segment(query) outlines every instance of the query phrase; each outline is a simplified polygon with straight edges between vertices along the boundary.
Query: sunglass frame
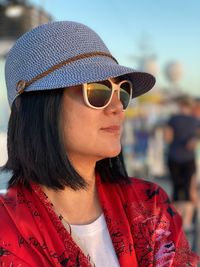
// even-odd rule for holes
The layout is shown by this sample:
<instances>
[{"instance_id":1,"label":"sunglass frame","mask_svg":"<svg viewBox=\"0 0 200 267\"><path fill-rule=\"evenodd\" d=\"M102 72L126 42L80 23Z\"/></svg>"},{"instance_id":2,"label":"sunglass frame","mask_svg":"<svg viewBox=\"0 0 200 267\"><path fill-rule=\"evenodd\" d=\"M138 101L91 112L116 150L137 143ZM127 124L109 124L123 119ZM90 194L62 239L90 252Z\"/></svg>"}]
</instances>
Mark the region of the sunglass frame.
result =
<instances>
[{"instance_id":1,"label":"sunglass frame","mask_svg":"<svg viewBox=\"0 0 200 267\"><path fill-rule=\"evenodd\" d=\"M128 103L126 108L125 109L123 108L123 110L126 110L128 106L130 101L132 98L132 94L133 88L132 83L128 80L123 80L118 83L113 82L111 79L108 79L109 83L110 81L112 91L111 92L110 98L107 103L103 106L102 107L98 107L94 106L89 102L87 94L87 85L90 84L94 84L92 83L84 83L83 86L83 96L85 104L90 107L94 109L103 109L107 107L110 103L113 97L115 91L119 92L118 93L118 98L121 102L120 97L120 87L123 83L128 82L130 86L130 94ZM99 81L98 84L100 83ZM123 104L121 105L123 106Z\"/></svg>"}]
</instances>

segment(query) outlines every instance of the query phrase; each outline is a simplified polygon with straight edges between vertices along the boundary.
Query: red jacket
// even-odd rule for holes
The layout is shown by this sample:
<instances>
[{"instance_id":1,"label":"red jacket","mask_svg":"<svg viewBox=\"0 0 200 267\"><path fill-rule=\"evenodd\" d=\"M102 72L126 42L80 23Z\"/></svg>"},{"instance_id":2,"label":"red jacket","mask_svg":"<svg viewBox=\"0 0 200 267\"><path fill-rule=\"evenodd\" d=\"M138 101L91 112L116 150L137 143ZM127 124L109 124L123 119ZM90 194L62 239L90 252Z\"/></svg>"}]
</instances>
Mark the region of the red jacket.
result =
<instances>
[{"instance_id":1,"label":"red jacket","mask_svg":"<svg viewBox=\"0 0 200 267\"><path fill-rule=\"evenodd\" d=\"M97 186L100 200L114 248L119 260L120 266L127 267L186 267L190 266L195 267L199 259L190 249L187 241L181 227L181 219L174 208L171 204L167 195L158 185L141 180L133 178L131 184L118 184L102 183L97 176ZM68 267L76 266L87 267L91 266L88 259L83 253L73 240L54 211L51 204L39 185L31 184L31 191L20 184L9 189L7 194L0 197L0 266L6 267L10 266L19 267L37 267L64 266Z\"/></svg>"}]
</instances>

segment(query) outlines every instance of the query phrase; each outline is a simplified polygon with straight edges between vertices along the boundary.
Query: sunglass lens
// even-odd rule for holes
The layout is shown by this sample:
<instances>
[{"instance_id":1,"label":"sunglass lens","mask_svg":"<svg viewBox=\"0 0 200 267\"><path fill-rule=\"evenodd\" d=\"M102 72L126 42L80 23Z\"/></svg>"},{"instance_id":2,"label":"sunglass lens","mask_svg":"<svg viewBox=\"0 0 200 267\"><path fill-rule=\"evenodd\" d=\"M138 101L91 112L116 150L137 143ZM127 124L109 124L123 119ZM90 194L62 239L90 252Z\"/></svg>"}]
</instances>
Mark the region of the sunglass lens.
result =
<instances>
[{"instance_id":1,"label":"sunglass lens","mask_svg":"<svg viewBox=\"0 0 200 267\"><path fill-rule=\"evenodd\" d=\"M112 93L112 89L107 86L103 84L97 83L92 83L87 85L87 96L89 104L95 107L103 107L107 104L110 99Z\"/></svg>"},{"instance_id":2,"label":"sunglass lens","mask_svg":"<svg viewBox=\"0 0 200 267\"><path fill-rule=\"evenodd\" d=\"M122 103L123 107L123 109L126 109L129 103L131 96L131 84L129 82L125 81L126 82L121 83L120 88L120 99Z\"/></svg>"}]
</instances>

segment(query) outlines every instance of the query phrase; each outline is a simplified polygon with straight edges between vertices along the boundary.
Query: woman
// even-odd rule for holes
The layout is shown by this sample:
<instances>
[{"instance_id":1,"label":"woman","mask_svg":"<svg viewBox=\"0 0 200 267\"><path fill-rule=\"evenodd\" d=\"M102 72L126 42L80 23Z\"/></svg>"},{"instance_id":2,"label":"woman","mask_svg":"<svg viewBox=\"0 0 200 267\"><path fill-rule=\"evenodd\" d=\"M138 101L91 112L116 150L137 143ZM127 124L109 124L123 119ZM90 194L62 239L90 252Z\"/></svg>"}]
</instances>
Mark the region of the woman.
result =
<instances>
[{"instance_id":1,"label":"woman","mask_svg":"<svg viewBox=\"0 0 200 267\"><path fill-rule=\"evenodd\" d=\"M120 140L124 113L130 99L148 91L153 87L155 80L150 74L137 72L132 69L118 65L98 35L86 26L78 23L65 21L46 24L38 27L22 36L11 50L6 60L6 81L11 112L8 130L8 160L3 169L12 171L7 194L1 198L1 215L0 226L1 232L0 245L1 249L0 260L2 266L135 266L195 266L198 260L197 256L191 252L181 228L181 219L169 202L167 195L157 185L128 177L122 161Z\"/></svg>"}]
</instances>

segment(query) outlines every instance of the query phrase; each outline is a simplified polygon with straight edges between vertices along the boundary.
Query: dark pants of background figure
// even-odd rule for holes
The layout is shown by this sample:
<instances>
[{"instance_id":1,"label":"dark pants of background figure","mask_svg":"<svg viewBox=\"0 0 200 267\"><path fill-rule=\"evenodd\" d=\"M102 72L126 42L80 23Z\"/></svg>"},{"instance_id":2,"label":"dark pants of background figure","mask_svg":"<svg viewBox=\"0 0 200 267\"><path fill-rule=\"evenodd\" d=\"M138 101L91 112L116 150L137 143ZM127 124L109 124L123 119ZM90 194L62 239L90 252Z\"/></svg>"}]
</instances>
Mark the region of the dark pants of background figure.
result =
<instances>
[{"instance_id":1,"label":"dark pants of background figure","mask_svg":"<svg viewBox=\"0 0 200 267\"><path fill-rule=\"evenodd\" d=\"M192 176L195 174L196 170L195 159L193 159L187 162L182 163L176 162L172 160L168 159L168 166L172 182L173 188L173 201L184 200L191 200L190 193Z\"/></svg>"}]
</instances>

